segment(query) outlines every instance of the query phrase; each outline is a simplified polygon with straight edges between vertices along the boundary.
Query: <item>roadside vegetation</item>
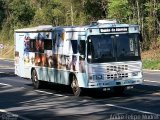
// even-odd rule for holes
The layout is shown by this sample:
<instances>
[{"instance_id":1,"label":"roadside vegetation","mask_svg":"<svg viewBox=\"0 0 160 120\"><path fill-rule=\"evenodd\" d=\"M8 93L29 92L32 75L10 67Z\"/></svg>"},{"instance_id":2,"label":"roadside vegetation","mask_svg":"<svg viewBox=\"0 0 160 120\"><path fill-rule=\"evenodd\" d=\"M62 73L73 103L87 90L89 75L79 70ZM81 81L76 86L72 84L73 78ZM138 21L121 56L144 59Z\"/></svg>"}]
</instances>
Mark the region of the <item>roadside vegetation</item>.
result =
<instances>
[{"instance_id":1,"label":"roadside vegetation","mask_svg":"<svg viewBox=\"0 0 160 120\"><path fill-rule=\"evenodd\" d=\"M1 52L0 55L1 57L0 58L4 59L8 59L13 60L14 58L14 46L13 45L5 44L4 48L0 51Z\"/></svg>"},{"instance_id":2,"label":"roadside vegetation","mask_svg":"<svg viewBox=\"0 0 160 120\"><path fill-rule=\"evenodd\" d=\"M75 25L84 25L88 24L93 21L96 21L100 19L116 19L118 22L123 23L137 24L140 25L141 32L143 37L144 41L141 45L143 62L144 64L144 68L156 69L160 69L159 66L159 57L157 58L160 47L160 0L0 0L0 44L4 44L4 49L1 51L0 58L14 58L14 30L16 29L40 25L66 26ZM156 55L152 54L156 53Z\"/></svg>"},{"instance_id":3,"label":"roadside vegetation","mask_svg":"<svg viewBox=\"0 0 160 120\"><path fill-rule=\"evenodd\" d=\"M155 49L157 50L151 50L143 52L142 51L142 56L143 68L145 69L160 70L160 49Z\"/></svg>"}]
</instances>

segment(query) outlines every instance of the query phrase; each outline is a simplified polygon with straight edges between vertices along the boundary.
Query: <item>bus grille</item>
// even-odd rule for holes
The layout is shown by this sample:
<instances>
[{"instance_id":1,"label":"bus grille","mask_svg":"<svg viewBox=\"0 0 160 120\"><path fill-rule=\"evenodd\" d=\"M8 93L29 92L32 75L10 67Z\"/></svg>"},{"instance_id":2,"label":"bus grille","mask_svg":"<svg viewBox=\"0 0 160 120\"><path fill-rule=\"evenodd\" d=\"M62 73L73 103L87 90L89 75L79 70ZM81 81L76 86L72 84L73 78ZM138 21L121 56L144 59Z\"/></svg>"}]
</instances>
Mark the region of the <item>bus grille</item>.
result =
<instances>
[{"instance_id":1,"label":"bus grille","mask_svg":"<svg viewBox=\"0 0 160 120\"><path fill-rule=\"evenodd\" d=\"M104 80L119 80L123 79L124 80L129 78L132 77L132 72L137 71L141 70L140 69L140 64L121 64L117 65L116 64L112 65L106 65L100 66L96 65L92 66L91 72L88 73L90 73L94 76L98 74L99 75L103 74L102 75ZM96 78L94 77L93 77L94 79Z\"/></svg>"},{"instance_id":2,"label":"bus grille","mask_svg":"<svg viewBox=\"0 0 160 120\"><path fill-rule=\"evenodd\" d=\"M105 80L108 79L106 80L111 79L119 79L128 78L128 73L118 73L116 74L108 74L104 75L104 78Z\"/></svg>"},{"instance_id":3,"label":"bus grille","mask_svg":"<svg viewBox=\"0 0 160 120\"><path fill-rule=\"evenodd\" d=\"M115 71L118 73L114 74L107 74L105 75L105 79L108 79L106 80L111 79L117 79L128 78L128 73L122 73L122 71L128 70L128 65L119 65L115 66L107 66L106 70L108 71L106 72ZM119 74L119 72L120 72L120 73Z\"/></svg>"},{"instance_id":4,"label":"bus grille","mask_svg":"<svg viewBox=\"0 0 160 120\"><path fill-rule=\"evenodd\" d=\"M112 71L119 71L128 70L128 65L119 65L115 66L107 66L106 68L107 72Z\"/></svg>"}]
</instances>

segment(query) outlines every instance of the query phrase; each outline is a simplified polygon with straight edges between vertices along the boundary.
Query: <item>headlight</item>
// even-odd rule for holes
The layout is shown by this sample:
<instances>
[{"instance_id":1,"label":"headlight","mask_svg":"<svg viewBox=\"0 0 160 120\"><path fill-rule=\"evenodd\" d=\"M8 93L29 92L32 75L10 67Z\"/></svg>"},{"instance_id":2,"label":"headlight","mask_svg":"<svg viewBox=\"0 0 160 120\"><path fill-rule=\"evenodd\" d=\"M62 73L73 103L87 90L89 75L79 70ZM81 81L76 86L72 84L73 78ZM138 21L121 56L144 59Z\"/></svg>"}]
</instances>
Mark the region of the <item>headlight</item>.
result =
<instances>
[{"instance_id":1,"label":"headlight","mask_svg":"<svg viewBox=\"0 0 160 120\"><path fill-rule=\"evenodd\" d=\"M89 80L93 80L92 76L90 74L89 79Z\"/></svg>"},{"instance_id":2,"label":"headlight","mask_svg":"<svg viewBox=\"0 0 160 120\"><path fill-rule=\"evenodd\" d=\"M102 80L103 79L103 75L94 75L94 79L97 80Z\"/></svg>"},{"instance_id":3,"label":"headlight","mask_svg":"<svg viewBox=\"0 0 160 120\"><path fill-rule=\"evenodd\" d=\"M133 71L132 76L138 76L138 72L134 72Z\"/></svg>"}]
</instances>

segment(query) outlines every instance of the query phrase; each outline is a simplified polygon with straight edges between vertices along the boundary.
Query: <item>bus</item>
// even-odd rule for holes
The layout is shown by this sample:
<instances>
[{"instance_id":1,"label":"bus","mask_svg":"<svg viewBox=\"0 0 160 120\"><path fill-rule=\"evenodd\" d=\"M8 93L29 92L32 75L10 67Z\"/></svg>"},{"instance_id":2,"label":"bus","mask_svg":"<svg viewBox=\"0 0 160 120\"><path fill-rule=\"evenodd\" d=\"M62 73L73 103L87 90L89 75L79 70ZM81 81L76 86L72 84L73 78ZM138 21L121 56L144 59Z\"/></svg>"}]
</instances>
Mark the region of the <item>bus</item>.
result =
<instances>
[{"instance_id":1,"label":"bus","mask_svg":"<svg viewBox=\"0 0 160 120\"><path fill-rule=\"evenodd\" d=\"M78 96L82 94L84 88L89 89L101 89L102 91L113 90L119 93L123 93L124 90L132 88L135 85L143 83L142 69L142 65L140 53L140 43L142 39L139 27L138 25L124 24L117 23L117 20L97 20L99 21L93 22L89 25L83 26L60 26L54 27L51 25L44 25L35 27L19 29L15 30L15 74L19 76L24 78L28 78L32 80L34 88L37 89L41 88L44 84L44 82L48 82L66 85L69 85L72 89L74 95Z\"/></svg>"}]
</instances>

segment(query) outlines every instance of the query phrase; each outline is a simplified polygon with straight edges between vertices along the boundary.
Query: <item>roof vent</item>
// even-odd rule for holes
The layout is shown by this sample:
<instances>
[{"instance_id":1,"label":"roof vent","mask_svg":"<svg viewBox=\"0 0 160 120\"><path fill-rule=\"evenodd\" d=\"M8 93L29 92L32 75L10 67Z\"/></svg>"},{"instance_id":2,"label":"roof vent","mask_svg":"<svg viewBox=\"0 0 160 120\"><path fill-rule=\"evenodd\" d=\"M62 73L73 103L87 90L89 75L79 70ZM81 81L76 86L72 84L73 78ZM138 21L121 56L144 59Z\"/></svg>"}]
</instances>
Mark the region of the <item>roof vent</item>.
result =
<instances>
[{"instance_id":1,"label":"roof vent","mask_svg":"<svg viewBox=\"0 0 160 120\"><path fill-rule=\"evenodd\" d=\"M97 23L100 24L116 24L118 22L115 20L98 20Z\"/></svg>"}]
</instances>

